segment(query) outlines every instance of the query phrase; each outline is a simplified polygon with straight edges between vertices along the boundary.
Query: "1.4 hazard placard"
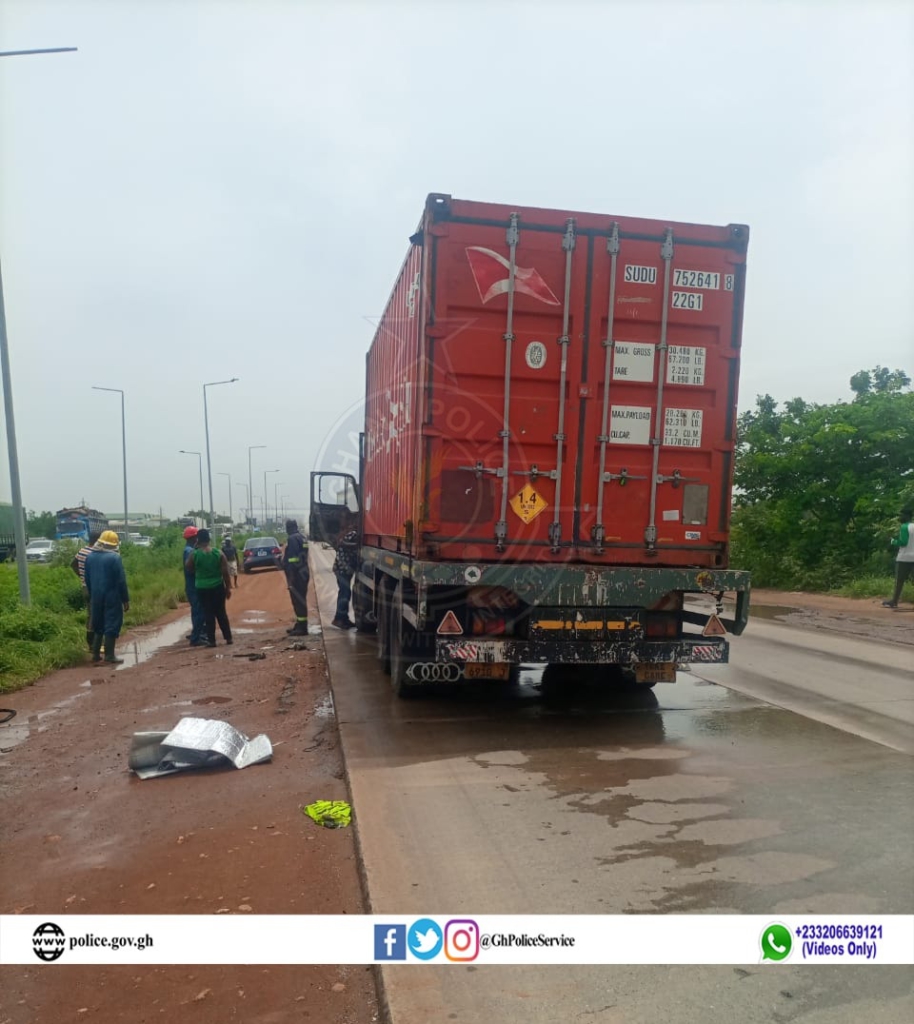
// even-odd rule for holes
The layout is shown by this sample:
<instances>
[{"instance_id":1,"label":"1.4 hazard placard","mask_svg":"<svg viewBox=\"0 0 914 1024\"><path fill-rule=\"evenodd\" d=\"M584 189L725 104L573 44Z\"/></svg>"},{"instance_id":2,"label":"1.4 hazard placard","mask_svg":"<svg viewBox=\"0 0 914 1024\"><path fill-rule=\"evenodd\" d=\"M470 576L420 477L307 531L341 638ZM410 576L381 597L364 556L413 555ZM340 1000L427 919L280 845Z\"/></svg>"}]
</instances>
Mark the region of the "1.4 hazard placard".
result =
<instances>
[{"instance_id":1,"label":"1.4 hazard placard","mask_svg":"<svg viewBox=\"0 0 914 1024\"><path fill-rule=\"evenodd\" d=\"M528 483L523 489L510 500L511 508L524 523L529 523L548 507L544 498Z\"/></svg>"}]
</instances>

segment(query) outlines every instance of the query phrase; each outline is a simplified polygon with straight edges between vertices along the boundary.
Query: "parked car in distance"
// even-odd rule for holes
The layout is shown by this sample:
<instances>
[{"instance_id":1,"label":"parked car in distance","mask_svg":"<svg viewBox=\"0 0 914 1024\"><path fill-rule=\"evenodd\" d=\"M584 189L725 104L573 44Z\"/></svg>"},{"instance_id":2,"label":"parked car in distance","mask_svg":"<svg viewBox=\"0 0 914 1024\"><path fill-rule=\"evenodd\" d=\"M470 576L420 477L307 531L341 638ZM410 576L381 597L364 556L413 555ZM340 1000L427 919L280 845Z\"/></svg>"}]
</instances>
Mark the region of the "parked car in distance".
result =
<instances>
[{"instance_id":1,"label":"parked car in distance","mask_svg":"<svg viewBox=\"0 0 914 1024\"><path fill-rule=\"evenodd\" d=\"M131 538L133 545L140 547L152 547L152 538L144 535L138 535L134 538L131 534Z\"/></svg>"},{"instance_id":2,"label":"parked car in distance","mask_svg":"<svg viewBox=\"0 0 914 1024\"><path fill-rule=\"evenodd\" d=\"M247 540L244 546L242 556L242 569L244 573L249 573L253 568L264 567L279 568L282 553L278 541L272 537L254 537Z\"/></svg>"},{"instance_id":3,"label":"parked car in distance","mask_svg":"<svg viewBox=\"0 0 914 1024\"><path fill-rule=\"evenodd\" d=\"M28 562L48 562L55 550L55 545L54 541L43 538L35 538L29 542L26 548L26 557Z\"/></svg>"}]
</instances>

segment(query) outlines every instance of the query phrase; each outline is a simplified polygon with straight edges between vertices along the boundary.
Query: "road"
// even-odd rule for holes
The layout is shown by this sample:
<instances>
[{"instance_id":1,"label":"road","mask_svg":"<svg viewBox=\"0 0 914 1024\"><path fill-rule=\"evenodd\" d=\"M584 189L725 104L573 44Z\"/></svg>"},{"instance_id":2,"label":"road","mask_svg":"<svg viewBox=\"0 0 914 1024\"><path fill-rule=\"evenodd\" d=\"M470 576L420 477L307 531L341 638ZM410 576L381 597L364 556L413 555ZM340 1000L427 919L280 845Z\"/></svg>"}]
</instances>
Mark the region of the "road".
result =
<instances>
[{"instance_id":1,"label":"road","mask_svg":"<svg viewBox=\"0 0 914 1024\"><path fill-rule=\"evenodd\" d=\"M914 748L910 650L761 623L734 643L734 662L631 697L586 692L560 707L544 700L531 673L514 689L497 684L399 702L375 664L373 639L329 629L334 589L326 551L313 554L330 671L372 913L395 914L699 912L728 913L914 912L914 775L910 753ZM905 968L733 968L587 967L416 968L382 968L382 989L393 1023L632 1024L722 1024L801 1020L806 1024L896 1023L914 1018L911 972Z\"/></svg>"}]
</instances>

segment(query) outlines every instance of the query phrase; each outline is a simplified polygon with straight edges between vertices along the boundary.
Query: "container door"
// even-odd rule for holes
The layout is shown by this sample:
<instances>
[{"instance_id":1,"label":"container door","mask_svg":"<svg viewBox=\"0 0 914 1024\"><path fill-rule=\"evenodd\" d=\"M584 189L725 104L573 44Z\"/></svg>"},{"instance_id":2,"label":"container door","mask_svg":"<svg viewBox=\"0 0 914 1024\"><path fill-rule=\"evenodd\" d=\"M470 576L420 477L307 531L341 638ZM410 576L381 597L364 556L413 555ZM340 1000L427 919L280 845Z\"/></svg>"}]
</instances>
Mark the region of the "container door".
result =
<instances>
[{"instance_id":1,"label":"container door","mask_svg":"<svg viewBox=\"0 0 914 1024\"><path fill-rule=\"evenodd\" d=\"M581 420L576 539L586 559L650 564L720 566L726 556L735 420L744 247L721 231L720 243L697 242L683 224L650 239L613 227L597 244L594 256L594 335L600 342L590 347L583 386L589 396Z\"/></svg>"},{"instance_id":2,"label":"container door","mask_svg":"<svg viewBox=\"0 0 914 1024\"><path fill-rule=\"evenodd\" d=\"M505 223L483 224L453 219L431 230L434 317L428 326L428 381L423 431L426 446L423 535L434 540L441 558L552 560L569 556L574 543L575 463L580 422L578 384L582 371L587 246L579 246L573 220L557 219L554 224L527 224L515 215Z\"/></svg>"}]
</instances>

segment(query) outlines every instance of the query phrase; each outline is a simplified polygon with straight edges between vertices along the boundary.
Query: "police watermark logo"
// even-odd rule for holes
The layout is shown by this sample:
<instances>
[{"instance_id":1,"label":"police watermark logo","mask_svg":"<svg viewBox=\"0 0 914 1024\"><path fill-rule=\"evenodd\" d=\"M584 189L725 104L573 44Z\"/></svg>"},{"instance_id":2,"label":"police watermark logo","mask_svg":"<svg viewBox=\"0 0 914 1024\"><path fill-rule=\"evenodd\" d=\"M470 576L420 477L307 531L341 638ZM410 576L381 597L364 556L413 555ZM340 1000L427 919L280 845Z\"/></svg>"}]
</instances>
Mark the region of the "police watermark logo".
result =
<instances>
[{"instance_id":1,"label":"police watermark logo","mask_svg":"<svg viewBox=\"0 0 914 1024\"><path fill-rule=\"evenodd\" d=\"M45 962L54 962L62 956L65 950L65 936L62 928L54 922L45 922L38 926L33 933L33 950L37 958Z\"/></svg>"}]
</instances>

